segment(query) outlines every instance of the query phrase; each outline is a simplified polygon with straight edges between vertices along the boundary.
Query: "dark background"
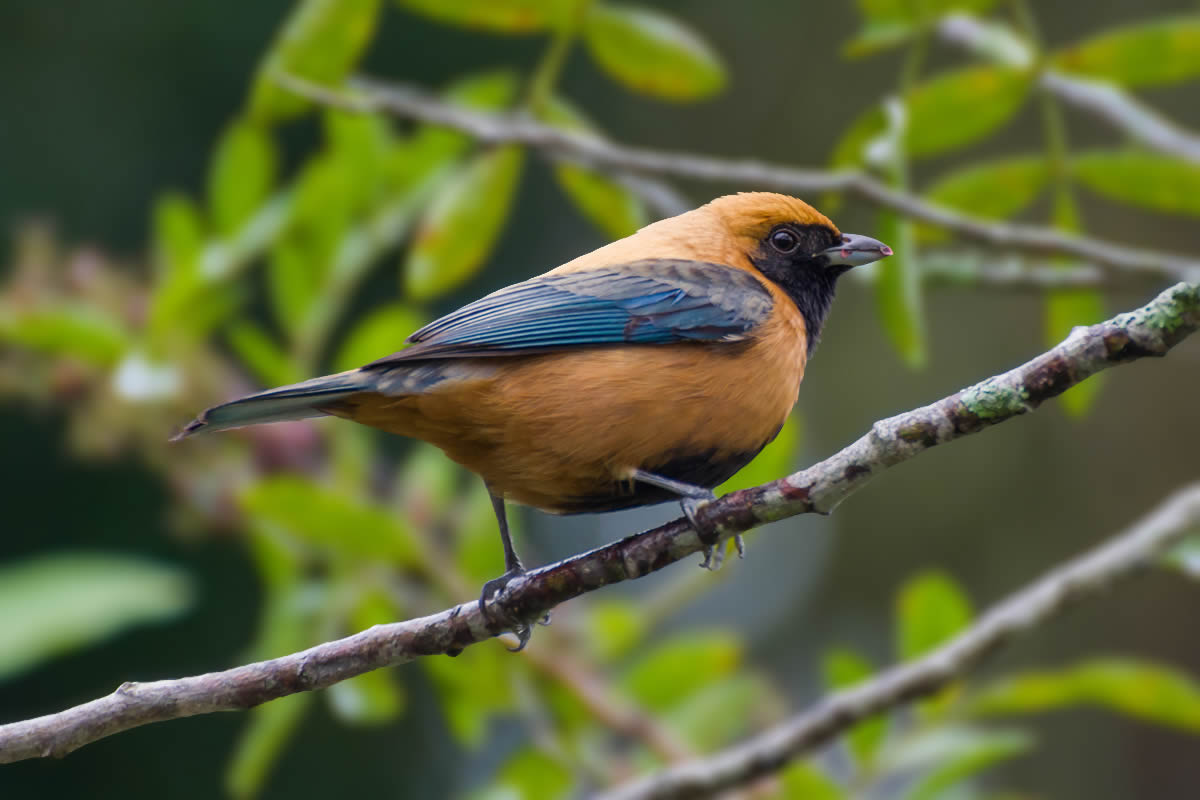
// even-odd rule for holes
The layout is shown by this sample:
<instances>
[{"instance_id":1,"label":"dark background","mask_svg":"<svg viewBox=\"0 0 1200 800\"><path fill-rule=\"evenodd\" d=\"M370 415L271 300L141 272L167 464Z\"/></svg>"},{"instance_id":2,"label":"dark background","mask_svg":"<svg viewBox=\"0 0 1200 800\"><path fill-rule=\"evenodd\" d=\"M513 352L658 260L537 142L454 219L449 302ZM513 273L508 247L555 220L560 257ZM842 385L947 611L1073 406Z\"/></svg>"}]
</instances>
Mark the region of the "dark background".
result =
<instances>
[{"instance_id":1,"label":"dark background","mask_svg":"<svg viewBox=\"0 0 1200 800\"><path fill-rule=\"evenodd\" d=\"M813 697L818 655L831 644L853 644L884 664L893 658L888 633L895 587L920 567L941 566L963 582L980 607L1127 524L1177 486L1195 479L1200 427L1200 341L1191 340L1160 362L1143 362L1114 371L1089 416L1069 420L1056 405L890 470L828 518L790 519L751 539L747 559L679 620L679 624L737 624L749 635L755 660L770 665L797 707ZM289 4L281 1L187 3L6 0L0 11L0 209L7 249L16 222L33 217L53 221L65 242L93 244L133 262L142 259L150 201L165 188L201 188L213 140L244 98L248 78ZM0 686L0 720L49 712L106 693L122 681L186 675L236 664L252 631L259 598L252 570L238 542L220 538L177 539L167 534L167 494L151 472L134 462L81 463L68 457L56 414L10 402L0 407L0 560L60 549L135 550L184 566L197 577L201 597L189 616L168 625L140 629ZM731 86L714 101L679 108L633 96L601 77L579 52L567 67L562 87L620 140L653 146L820 166L848 121L895 82L895 56L846 61L839 50L859 26L850 3L660 2L704 32L731 68ZM797 465L823 457L860 435L873 420L926 403L1043 350L1040 298L1026 293L936 289L929 294L930 367L916 373L903 366L883 338L869 293L852 282L843 290L800 394L806 432ZM404 671L412 699L406 717L383 734L331 723L322 703L278 766L266 797L441 796L463 782L462 759L416 669ZM1200 780L1196 739L1097 711L1073 711L1037 718L1041 747L1003 769L1000 782L1042 797L1192 797ZM90 746L63 762L33 762L0 768L0 796L214 797L241 718L232 713L147 727ZM1194 620L1200 588L1171 573L1155 572L1066 614L1000 653L986 668L1064 665L1086 654L1137 654L1200 673L1200 645ZM536 60L542 40L464 34L389 8L365 64L377 76L436 85L476 68ZM474 293L547 269L603 241L564 206L540 163L526 176L514 220ZM1193 8L1190 3L1073 1L1035 5L1048 42L1067 43L1112 24ZM1194 222L1136 214L1089 197L1084 199L1088 230L1155 248L1200 252ZM590 518L535 518L532 560L551 559L623 535L672 509ZM1182 123L1200 128L1200 97L1189 87L1148 93L1147 98ZM1038 150L1040 130L1029 109L982 151ZM842 229L871 233L872 210L852 205L837 216ZM1142 304L1156 288L1109 293L1112 312ZM1099 126L1071 117L1072 143L1100 140ZM738 187L683 186L697 203ZM925 166L932 174L954 159Z\"/></svg>"}]
</instances>

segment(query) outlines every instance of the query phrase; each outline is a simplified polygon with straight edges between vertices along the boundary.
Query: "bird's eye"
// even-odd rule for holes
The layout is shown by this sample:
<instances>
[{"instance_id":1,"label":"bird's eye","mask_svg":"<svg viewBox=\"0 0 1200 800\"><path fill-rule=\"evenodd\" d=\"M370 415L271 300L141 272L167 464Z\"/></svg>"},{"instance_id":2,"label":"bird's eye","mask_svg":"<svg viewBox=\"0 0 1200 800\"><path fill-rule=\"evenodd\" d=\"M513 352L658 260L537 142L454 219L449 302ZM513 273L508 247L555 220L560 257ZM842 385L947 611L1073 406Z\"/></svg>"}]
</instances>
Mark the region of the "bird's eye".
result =
<instances>
[{"instance_id":1,"label":"bird's eye","mask_svg":"<svg viewBox=\"0 0 1200 800\"><path fill-rule=\"evenodd\" d=\"M796 235L792 232L786 229L781 229L772 233L770 237L770 242L773 247L781 253L787 254L795 251L799 245L799 241Z\"/></svg>"}]
</instances>

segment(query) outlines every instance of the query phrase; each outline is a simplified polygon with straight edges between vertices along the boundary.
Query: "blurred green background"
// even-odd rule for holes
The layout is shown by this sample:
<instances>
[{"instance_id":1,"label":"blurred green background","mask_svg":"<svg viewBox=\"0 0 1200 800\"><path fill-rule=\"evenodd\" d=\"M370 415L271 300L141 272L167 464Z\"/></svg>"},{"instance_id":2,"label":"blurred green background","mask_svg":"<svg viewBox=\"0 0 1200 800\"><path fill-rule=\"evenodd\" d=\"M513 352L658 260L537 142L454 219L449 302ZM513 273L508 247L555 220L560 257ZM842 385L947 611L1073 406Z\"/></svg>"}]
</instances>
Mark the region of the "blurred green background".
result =
<instances>
[{"instance_id":1,"label":"blurred green background","mask_svg":"<svg viewBox=\"0 0 1200 800\"><path fill-rule=\"evenodd\" d=\"M468 598L502 563L485 497L438 454L328 420L166 446L164 439L200 408L239 392L384 356L424 319L597 247L638 220L640 203L614 185L563 176L540 157L476 153L469 141L408 124L289 112L280 97L247 101L257 71L284 23L301 5L334 21L311 50L328 56L357 34L365 47L355 71L432 90L486 74L457 97L497 108L517 104L559 123L561 95L618 142L797 165L827 166L850 130L912 73L910 86L986 62L919 32L943 11L966 8L1028 35L1029 12L1047 54L1105 32L1170 19L1178 40L1155 40L1134 59L1183 63L1172 79L1123 83L1180 125L1200 130L1200 27L1193 2L928 3L922 19L904 3L646 2L702 37L705 47L683 38L682 85L637 90L638 76L671 74L674 62L605 61L605 41L570 42L560 76L545 66L550 36L524 11L516 33L465 27L443 17L474 4L429 2L79 3L8 0L0 8L0 219L4 220L0 330L0 498L0 722L46 713L110 692L118 683L220 669ZM93 744L66 759L0 768L0 795L321 797L326 795L567 797L655 766L664 755L606 726L572 691L571 670L599 678L611 694L659 721L689 753L702 753L810 702L860 659L883 666L944 636L977 609L1128 523L1198 473L1200 342L1188 340L1164 361L1123 367L1062 403L887 471L828 518L792 518L750 536L747 557L710 576L688 563L569 604L521 657L493 643L382 673L315 698L279 701L254 714L224 714L146 727ZM871 725L764 791L769 795L839 797L1190 797L1199 781L1200 696L1184 676L1200 671L1194 619L1200 584L1163 569L1068 613L998 654L969 685L891 721L886 745ZM925 403L1032 357L1067 329L1142 304L1162 287L1151 280L1051 301L1041 292L927 284L916 302L922 252L944 242L855 201L811 197L845 229L913 244L903 273L846 281L803 387L793 427L740 481L745 486L822 458L859 436L875 420ZM1179 196L1158 201L1136 180L1103 192L1117 159L1106 156L1041 177L1027 204L992 211L1161 250L1200 253L1197 165L1175 165ZM867 166L923 192L964 169L1019 155L1054 161L1044 104L1022 76L1019 104L956 144L907 142L897 163ZM604 516L557 518L517 510L527 564L558 559L677 515L675 506ZM1013 715L1017 700L973 701L1032 668L1058 674L1059 698L1045 714ZM1067 107L1062 156L1126 151L1118 134ZM969 103L932 108L923 124L948 136L1007 100L982 92ZM671 181L689 206L747 187ZM253 221L278 226L243 264L231 255ZM638 53L638 25L610 34L617 53ZM988 185L964 206L1027 189ZM562 191L574 179L576 195L601 206L583 215ZM891 46L846 52L864 30ZM454 188L481 197L481 208L453 207ZM553 93L529 88L533 74L555 79ZM494 8L554 7L554 3L496 1ZM903 750L931 740L925 761Z\"/></svg>"}]
</instances>

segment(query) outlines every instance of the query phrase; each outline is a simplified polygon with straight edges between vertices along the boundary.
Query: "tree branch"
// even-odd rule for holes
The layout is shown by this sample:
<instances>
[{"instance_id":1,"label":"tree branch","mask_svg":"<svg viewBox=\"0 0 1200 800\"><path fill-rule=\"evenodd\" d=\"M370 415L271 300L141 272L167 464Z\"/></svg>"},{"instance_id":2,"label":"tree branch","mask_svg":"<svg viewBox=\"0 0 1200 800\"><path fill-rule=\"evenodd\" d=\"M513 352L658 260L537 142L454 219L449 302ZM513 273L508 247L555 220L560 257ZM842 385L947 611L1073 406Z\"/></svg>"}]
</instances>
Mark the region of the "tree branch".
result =
<instances>
[{"instance_id":1,"label":"tree branch","mask_svg":"<svg viewBox=\"0 0 1200 800\"><path fill-rule=\"evenodd\" d=\"M1055 569L993 607L965 631L918 660L893 667L861 685L828 696L803 713L732 748L667 769L601 795L602 800L659 800L707 797L776 771L789 761L833 739L860 720L922 696L931 695L965 674L971 667L1013 637L1035 628L1076 601L1100 592L1138 570L1200 524L1200 484L1194 484L1177 493L1127 531L1102 546Z\"/></svg>"},{"instance_id":2,"label":"tree branch","mask_svg":"<svg viewBox=\"0 0 1200 800\"><path fill-rule=\"evenodd\" d=\"M1178 255L1126 246L1037 226L988 221L968 216L890 187L861 172L805 169L748 160L733 160L619 145L599 137L555 128L518 115L483 113L445 102L409 86L388 86L361 78L353 83L355 94L340 92L283 73L275 77L280 86L322 105L363 113L381 112L459 130L486 144L514 143L526 145L550 157L569 160L591 168L683 177L807 194L840 191L913 219L940 226L961 236L994 246L1036 253L1074 256L1102 268L1138 272L1192 282L1200 281L1200 261Z\"/></svg>"},{"instance_id":3,"label":"tree branch","mask_svg":"<svg viewBox=\"0 0 1200 800\"><path fill-rule=\"evenodd\" d=\"M1200 285L1177 284L1141 308L1075 332L1057 347L1008 372L988 379L930 405L875 423L867 434L837 454L805 470L758 487L734 492L700 509L699 515L713 533L702 536L681 519L534 571L511 582L498 598L515 620L534 621L564 601L608 585L644 576L746 530L778 519L807 512L827 512L879 472L929 449L1027 412L1102 369L1148 356L1161 356L1200 326ZM218 711L244 709L293 693L323 688L367 671L431 655L451 654L503 632L504 623L485 620L474 601L421 618L383 625L293 654L220 672L175 680L124 684L112 694L59 713L0 726L0 763L42 756L60 756L106 736L148 723Z\"/></svg>"}]
</instances>

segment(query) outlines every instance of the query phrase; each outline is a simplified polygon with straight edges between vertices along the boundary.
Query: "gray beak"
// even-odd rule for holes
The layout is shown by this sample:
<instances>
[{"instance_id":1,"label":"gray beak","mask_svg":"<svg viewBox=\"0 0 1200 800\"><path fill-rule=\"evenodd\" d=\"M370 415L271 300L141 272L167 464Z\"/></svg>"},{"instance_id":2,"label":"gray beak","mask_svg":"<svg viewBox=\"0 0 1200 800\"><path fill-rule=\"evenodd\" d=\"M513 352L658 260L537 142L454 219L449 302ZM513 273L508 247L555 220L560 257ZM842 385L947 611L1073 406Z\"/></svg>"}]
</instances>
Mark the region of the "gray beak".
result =
<instances>
[{"instance_id":1,"label":"gray beak","mask_svg":"<svg viewBox=\"0 0 1200 800\"><path fill-rule=\"evenodd\" d=\"M843 266L848 268L860 266L874 262L893 254L893 250L885 244L875 239L865 236L853 234L843 234L841 244L822 251L822 255L826 256L830 264Z\"/></svg>"}]
</instances>

